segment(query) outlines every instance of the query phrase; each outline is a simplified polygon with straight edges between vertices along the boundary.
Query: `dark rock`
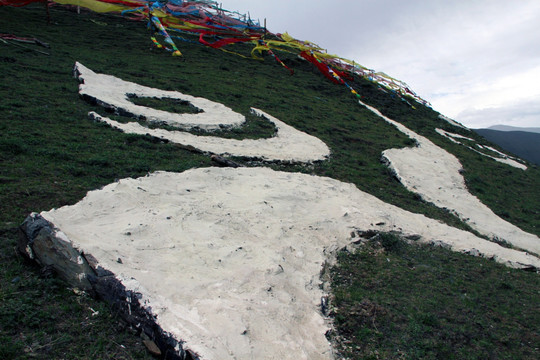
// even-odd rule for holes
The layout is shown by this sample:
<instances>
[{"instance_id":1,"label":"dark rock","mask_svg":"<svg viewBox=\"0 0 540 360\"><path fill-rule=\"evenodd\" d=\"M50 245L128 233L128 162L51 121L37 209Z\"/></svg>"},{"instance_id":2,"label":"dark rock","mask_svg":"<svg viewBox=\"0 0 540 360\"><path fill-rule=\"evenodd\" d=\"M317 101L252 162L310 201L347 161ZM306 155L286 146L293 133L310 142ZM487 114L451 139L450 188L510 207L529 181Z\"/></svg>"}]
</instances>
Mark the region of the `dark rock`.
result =
<instances>
[{"instance_id":1,"label":"dark rock","mask_svg":"<svg viewBox=\"0 0 540 360\"><path fill-rule=\"evenodd\" d=\"M231 167L236 168L244 166L231 160L225 158L221 156L217 155L213 154L215 155L211 155L211 159L217 166L222 167Z\"/></svg>"},{"instance_id":2,"label":"dark rock","mask_svg":"<svg viewBox=\"0 0 540 360\"><path fill-rule=\"evenodd\" d=\"M69 284L84 291L91 291L92 287L87 277L88 274L93 274L94 272L80 252L68 241L62 237L57 235L58 231L53 225L39 215L34 213L28 216L20 227L21 235L19 239L18 250L23 254L35 261L49 272L52 269L61 278Z\"/></svg>"},{"instance_id":3,"label":"dark rock","mask_svg":"<svg viewBox=\"0 0 540 360\"><path fill-rule=\"evenodd\" d=\"M191 351L183 348L182 343L166 332L158 325L150 307L143 305L143 298L142 294L128 290L115 276L112 272L100 266L94 257L75 248L74 244L52 224L38 214L34 213L26 218L20 228L20 234L18 249L23 255L36 262L44 269L52 271L74 288L82 290L105 301L111 305L131 328L136 329L137 333L144 334L143 338L147 339L146 345L150 352L167 360L199 360L198 356Z\"/></svg>"},{"instance_id":4,"label":"dark rock","mask_svg":"<svg viewBox=\"0 0 540 360\"><path fill-rule=\"evenodd\" d=\"M358 231L358 236L366 239L370 239L379 234L379 231L373 230L368 230L364 231ZM384 223L379 223L375 225L384 225Z\"/></svg>"},{"instance_id":5,"label":"dark rock","mask_svg":"<svg viewBox=\"0 0 540 360\"><path fill-rule=\"evenodd\" d=\"M406 235L406 239L414 241L417 241L421 239L421 235L415 234L407 236Z\"/></svg>"},{"instance_id":6,"label":"dark rock","mask_svg":"<svg viewBox=\"0 0 540 360\"><path fill-rule=\"evenodd\" d=\"M161 356L162 354L159 348L156 344L156 343L151 340L143 340L143 343L149 352L153 355L157 356Z\"/></svg>"},{"instance_id":7,"label":"dark rock","mask_svg":"<svg viewBox=\"0 0 540 360\"><path fill-rule=\"evenodd\" d=\"M328 296L322 296L321 299L321 311L324 316L328 316L329 302Z\"/></svg>"}]
</instances>

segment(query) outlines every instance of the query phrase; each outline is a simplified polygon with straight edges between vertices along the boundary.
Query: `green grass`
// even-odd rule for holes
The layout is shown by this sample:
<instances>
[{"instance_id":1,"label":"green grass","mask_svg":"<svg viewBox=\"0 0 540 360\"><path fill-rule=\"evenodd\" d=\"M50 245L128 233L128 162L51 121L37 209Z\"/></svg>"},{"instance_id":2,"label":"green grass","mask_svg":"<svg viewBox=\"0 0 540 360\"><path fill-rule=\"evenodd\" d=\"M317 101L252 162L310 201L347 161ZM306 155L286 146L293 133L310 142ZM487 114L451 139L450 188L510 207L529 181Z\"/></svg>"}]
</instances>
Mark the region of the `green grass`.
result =
<instances>
[{"instance_id":1,"label":"green grass","mask_svg":"<svg viewBox=\"0 0 540 360\"><path fill-rule=\"evenodd\" d=\"M47 271L43 271L16 255L11 243L17 236L16 229L0 230L0 359L151 359L140 340L121 318L106 304L84 295L77 295L63 283Z\"/></svg>"},{"instance_id":2,"label":"green grass","mask_svg":"<svg viewBox=\"0 0 540 360\"><path fill-rule=\"evenodd\" d=\"M159 110L167 111L175 113L195 114L203 112L188 102L177 99L166 98L144 97L140 97L133 94L128 94L128 97L132 103L142 106L149 107Z\"/></svg>"},{"instance_id":3,"label":"green grass","mask_svg":"<svg viewBox=\"0 0 540 360\"><path fill-rule=\"evenodd\" d=\"M443 248L427 245L409 244L393 234L385 233L367 242L353 253L342 251L338 257L340 264L330 269L334 296L331 302L338 330L330 335L343 356L353 359L536 359L540 354L540 334L537 327L540 322L540 305L538 301L540 282L539 274L514 271L487 259L473 258L464 262L461 255Z\"/></svg>"},{"instance_id":4,"label":"green grass","mask_svg":"<svg viewBox=\"0 0 540 360\"><path fill-rule=\"evenodd\" d=\"M269 138L275 135L277 130L274 124L267 120L254 114L250 113L245 115L246 121L239 127L220 128L220 129L209 131L198 128L194 128L187 130L182 130L177 127L157 122L150 123L145 120L121 115L111 114L106 114L107 117L118 122L123 123L136 122L150 129L154 129L158 128L170 131L185 131L198 136L211 136L232 139L258 139ZM172 107L160 103L163 110L171 111Z\"/></svg>"},{"instance_id":5,"label":"green grass","mask_svg":"<svg viewBox=\"0 0 540 360\"><path fill-rule=\"evenodd\" d=\"M275 131L274 127L249 114L250 107L258 108L297 128L321 139L332 149L331 160L310 165L286 164L263 164L278 170L311 173L349 182L387 202L468 230L454 215L425 202L402 186L380 161L381 152L387 148L412 146L411 140L357 103L347 90L328 81L310 65L288 54L278 54L295 72L294 77L272 60L256 61L190 43L177 42L184 56L183 61L165 52L150 51L151 42L143 24L112 16L76 12L57 7L51 8L52 24L48 26L42 5L32 5L25 8L0 7L0 32L36 37L51 44L50 50L25 43L28 48L50 52L49 56L13 45L0 43L0 201L0 301L0 358L81 358L90 354L92 358L137 358L145 355L138 340L127 331L108 332L103 329L119 321L111 311L95 300L74 295L55 279L41 277L40 271L15 255L16 228L30 212L38 212L78 202L88 192L121 178L142 176L157 170L180 172L190 168L210 166L210 157L151 137L126 134L90 120L86 113L93 111L108 116L104 109L86 102L78 96L78 83L72 76L72 67L77 60L91 69L143 85L182 92L220 102L247 116L248 124L245 128L209 134L237 138L268 137ZM356 78L353 83L366 102L457 156L464 166L466 180L471 191L502 217L530 232L540 235L540 171L534 166L525 172L498 163L450 142L433 131L437 127L471 137L484 144L480 137L451 126L430 109L416 104L416 110L365 80ZM490 276L511 276L513 288L538 294L538 284L530 274L494 266ZM431 266L448 273L488 266L469 256L451 254L453 261L441 260ZM538 326L538 318L527 317L535 305L520 302L513 304L515 321ZM138 99L133 102L150 101L152 106L182 112L193 110L184 105L161 99ZM532 339L534 333L509 321L505 328L512 338L524 333ZM389 293L385 301L377 302L388 313L395 311L386 303L399 304ZM401 276L402 268L389 267L379 276ZM441 277L434 280L433 286L451 286L451 278ZM493 318L507 316L498 308L489 312ZM403 279L405 287L415 285L414 277ZM233 45L239 52L248 53L250 49L243 45ZM480 281L476 287L489 291L489 283ZM100 310L100 316L91 317L88 307ZM525 353L516 351L506 358L522 358ZM416 313L409 308L403 316L413 319ZM256 162L234 159L249 166L262 165ZM460 317L459 310L453 310L447 316ZM404 339L415 337L402 328ZM437 250L422 247L426 256ZM475 326L462 317L466 327ZM451 303L453 296L439 301ZM356 331L369 332L361 326ZM24 352L29 347L36 351Z\"/></svg>"},{"instance_id":6,"label":"green grass","mask_svg":"<svg viewBox=\"0 0 540 360\"><path fill-rule=\"evenodd\" d=\"M385 115L404 124L412 130L428 138L433 142L456 156L460 161L464 169L464 175L468 189L493 211L502 218L529 232L540 235L540 212L538 204L540 204L540 169L536 164L528 163L528 170L524 171L495 161L468 149L462 145L456 144L436 133L434 128L439 128L474 139L476 144L486 144L504 153L505 151L496 145L487 143L485 139L474 132L450 125L447 121L437 118L439 114L428 108L417 106L416 110L412 109L404 103L393 98L380 96L376 93L365 99L365 102L377 108Z\"/></svg>"}]
</instances>

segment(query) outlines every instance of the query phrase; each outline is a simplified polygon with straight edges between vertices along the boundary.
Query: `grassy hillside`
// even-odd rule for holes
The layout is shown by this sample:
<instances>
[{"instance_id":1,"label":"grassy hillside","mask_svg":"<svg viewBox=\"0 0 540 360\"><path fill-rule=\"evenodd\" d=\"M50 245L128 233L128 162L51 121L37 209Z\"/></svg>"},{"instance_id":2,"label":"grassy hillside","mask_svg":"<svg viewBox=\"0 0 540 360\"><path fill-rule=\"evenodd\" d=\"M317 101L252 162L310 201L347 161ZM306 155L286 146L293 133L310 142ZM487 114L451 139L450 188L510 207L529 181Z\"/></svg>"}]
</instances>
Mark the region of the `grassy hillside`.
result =
<instances>
[{"instance_id":1,"label":"grassy hillside","mask_svg":"<svg viewBox=\"0 0 540 360\"><path fill-rule=\"evenodd\" d=\"M0 358L148 358L138 338L126 328L111 308L85 296L76 296L46 270L35 268L16 255L17 227L29 212L37 212L77 202L90 190L104 186L119 178L141 176L157 169L180 172L193 167L211 166L209 156L148 137L125 134L88 120L87 111L106 112L81 100L71 70L76 60L93 70L148 86L179 91L222 103L245 115L251 107L257 107L303 131L321 138L333 150L331 160L308 166L289 164L264 164L280 170L313 173L349 182L389 203L467 229L454 215L422 201L402 186L379 160L382 150L413 145L410 139L363 107L343 88L328 81L309 64L282 53L280 57L296 71L293 76L269 58L262 63L191 43L177 43L185 55L182 60L164 52L150 50L151 43L144 25L117 17L80 13L61 8L51 8L52 24L48 25L42 5L21 8L0 7L0 32L35 37L51 45L50 50L30 44L0 44L0 204ZM394 246L387 248L377 243L341 258L341 265L332 270L336 280L335 312L338 329L334 337L344 353L356 358L445 358L451 349L445 345L449 340L472 358L540 358L538 327L540 323L537 300L540 282L537 274L514 271L485 260L424 247ZM435 133L435 126L485 142L479 135L450 126L434 111L416 103L416 110L360 77L353 83L367 103L456 155L462 161L469 189L499 215L527 231L540 235L540 170L532 165L526 172L497 163L450 142ZM414 285L413 296L419 302L405 309L397 291L374 292L390 285L388 278L399 279L403 294ZM271 129L255 126L235 136L267 135ZM363 323L365 302L374 306L369 314L386 314ZM360 267L357 262L366 264L366 250L379 265ZM494 283L504 290L504 307L493 289ZM245 159L234 159L249 166L262 165ZM250 48L234 44L236 50L249 53ZM448 310L443 319L434 304ZM410 338L426 339L421 345L406 340ZM405 268L421 268L425 277ZM163 102L152 106L166 108L173 105ZM388 348L376 355L383 342ZM472 300L462 294L475 294ZM383 318L387 325L378 325Z\"/></svg>"}]
</instances>

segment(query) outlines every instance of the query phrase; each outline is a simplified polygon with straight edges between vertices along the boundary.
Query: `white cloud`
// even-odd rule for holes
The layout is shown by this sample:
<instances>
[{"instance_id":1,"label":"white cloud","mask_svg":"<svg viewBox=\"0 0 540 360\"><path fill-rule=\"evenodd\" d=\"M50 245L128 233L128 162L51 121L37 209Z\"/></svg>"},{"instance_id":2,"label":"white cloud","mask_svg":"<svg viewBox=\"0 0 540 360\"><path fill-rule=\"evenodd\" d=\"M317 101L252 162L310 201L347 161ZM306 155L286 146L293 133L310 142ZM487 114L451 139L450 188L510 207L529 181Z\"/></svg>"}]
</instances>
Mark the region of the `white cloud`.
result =
<instances>
[{"instance_id":1,"label":"white cloud","mask_svg":"<svg viewBox=\"0 0 540 360\"><path fill-rule=\"evenodd\" d=\"M540 102L536 99L531 100L526 99L512 104L507 104L497 107L491 107L479 109L469 108L459 113L456 117L468 124L472 128L487 128L493 125L501 124L519 127L538 127L540 116Z\"/></svg>"},{"instance_id":2,"label":"white cloud","mask_svg":"<svg viewBox=\"0 0 540 360\"><path fill-rule=\"evenodd\" d=\"M313 41L332 53L351 59L367 67L384 72L407 83L418 94L433 104L435 109L469 126L470 117L459 118L462 114L475 112L479 115L484 108L514 108L517 103L534 104L539 95L540 33L538 26L540 22L540 2L536 0L507 1L503 0L457 0L453 1L435 0L428 1L372 0L357 1L337 0L330 2L306 0L264 0L229 0L222 6L229 10L249 11L252 17L267 21L269 30L273 32L288 32L299 39ZM540 118L526 117L528 126L540 126ZM513 117L513 125L520 126L524 119Z\"/></svg>"}]
</instances>

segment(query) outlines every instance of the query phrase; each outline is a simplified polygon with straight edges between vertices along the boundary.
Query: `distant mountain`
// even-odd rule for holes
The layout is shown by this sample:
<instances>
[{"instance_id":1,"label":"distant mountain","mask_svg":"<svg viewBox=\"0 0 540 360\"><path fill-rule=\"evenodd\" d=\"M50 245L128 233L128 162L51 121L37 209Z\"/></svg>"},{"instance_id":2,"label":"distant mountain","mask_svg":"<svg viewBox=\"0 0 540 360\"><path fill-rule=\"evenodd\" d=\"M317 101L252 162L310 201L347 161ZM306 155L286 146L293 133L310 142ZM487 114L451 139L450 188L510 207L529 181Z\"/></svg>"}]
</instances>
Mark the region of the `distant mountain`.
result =
<instances>
[{"instance_id":1,"label":"distant mountain","mask_svg":"<svg viewBox=\"0 0 540 360\"><path fill-rule=\"evenodd\" d=\"M487 129L472 129L477 133L486 139L498 145L502 148L522 158L538 165L540 165L540 128L525 128L528 129L536 129L536 131L531 131L494 130L493 128L504 129L526 129L524 128L516 128L502 125L498 125Z\"/></svg>"},{"instance_id":2,"label":"distant mountain","mask_svg":"<svg viewBox=\"0 0 540 360\"><path fill-rule=\"evenodd\" d=\"M495 125L490 127L487 129L501 131L505 132L516 131L531 132L536 133L540 133L540 127L516 127L504 125Z\"/></svg>"}]
</instances>

